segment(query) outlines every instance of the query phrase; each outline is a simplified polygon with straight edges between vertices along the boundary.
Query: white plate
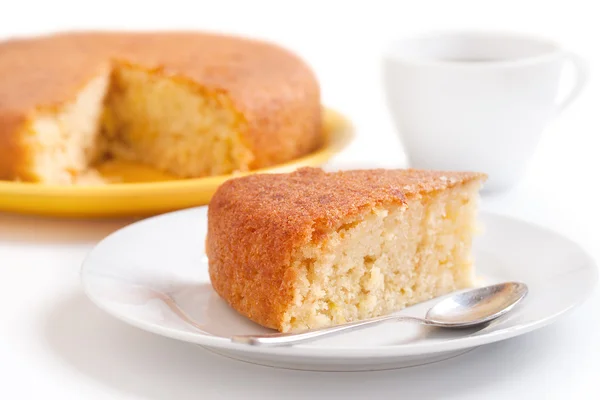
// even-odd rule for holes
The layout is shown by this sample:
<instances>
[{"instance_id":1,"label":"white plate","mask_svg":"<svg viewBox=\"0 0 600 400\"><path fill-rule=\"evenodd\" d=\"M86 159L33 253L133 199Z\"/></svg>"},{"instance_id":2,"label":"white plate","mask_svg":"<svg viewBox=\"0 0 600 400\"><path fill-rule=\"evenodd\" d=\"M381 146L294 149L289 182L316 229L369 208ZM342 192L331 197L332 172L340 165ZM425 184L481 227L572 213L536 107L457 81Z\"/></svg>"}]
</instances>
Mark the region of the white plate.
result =
<instances>
[{"instance_id":1,"label":"white plate","mask_svg":"<svg viewBox=\"0 0 600 400\"><path fill-rule=\"evenodd\" d=\"M268 331L233 311L211 288L204 249L206 229L206 208L202 207L170 213L140 221L111 234L94 248L83 263L82 282L87 294L94 303L110 314L137 327L164 336L200 345L214 352L243 361L284 368L337 371L390 369L418 365L448 358L478 346L523 334L546 325L586 299L595 285L598 275L594 261L579 246L555 233L522 221L485 213L481 215L486 231L475 243L475 253L478 274L484 284L506 280L515 280L527 283L530 291L524 302L507 316L479 330L457 331L444 331L403 323L390 323L369 329L302 345L280 348L264 348L232 343L228 338L235 334L263 333ZM431 302L407 308L399 314L423 315Z\"/></svg>"}]
</instances>

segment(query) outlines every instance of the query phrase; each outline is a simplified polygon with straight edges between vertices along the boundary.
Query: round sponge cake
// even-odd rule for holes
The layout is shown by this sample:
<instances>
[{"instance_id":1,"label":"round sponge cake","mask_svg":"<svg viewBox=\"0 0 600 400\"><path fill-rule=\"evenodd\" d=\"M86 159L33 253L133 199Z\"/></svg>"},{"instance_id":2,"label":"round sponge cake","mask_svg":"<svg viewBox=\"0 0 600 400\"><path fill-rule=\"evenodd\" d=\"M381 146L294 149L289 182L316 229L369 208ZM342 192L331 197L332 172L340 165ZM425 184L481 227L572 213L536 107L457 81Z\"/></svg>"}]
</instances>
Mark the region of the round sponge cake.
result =
<instances>
[{"instance_id":1,"label":"round sponge cake","mask_svg":"<svg viewBox=\"0 0 600 400\"><path fill-rule=\"evenodd\" d=\"M195 32L66 32L38 37L12 39L0 43L0 178L53 183L73 183L80 174L95 163L109 157L141 162L181 177L194 177L223 174L265 167L290 160L313 151L322 143L320 91L316 76L299 57L273 44L241 37Z\"/></svg>"}]
</instances>

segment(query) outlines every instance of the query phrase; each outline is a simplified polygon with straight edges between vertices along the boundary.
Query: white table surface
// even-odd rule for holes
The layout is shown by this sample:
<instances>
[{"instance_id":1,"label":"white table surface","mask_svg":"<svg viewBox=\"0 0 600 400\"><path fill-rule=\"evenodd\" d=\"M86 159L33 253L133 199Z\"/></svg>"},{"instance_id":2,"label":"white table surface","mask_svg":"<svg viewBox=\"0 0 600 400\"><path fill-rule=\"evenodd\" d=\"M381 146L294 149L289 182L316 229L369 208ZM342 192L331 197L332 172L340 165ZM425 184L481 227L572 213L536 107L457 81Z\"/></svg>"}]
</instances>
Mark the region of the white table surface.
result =
<instances>
[{"instance_id":1,"label":"white table surface","mask_svg":"<svg viewBox=\"0 0 600 400\"><path fill-rule=\"evenodd\" d=\"M0 399L183 399L236 398L255 399L288 398L543 399L600 399L600 295L598 291L585 303L554 324L524 336L479 348L452 360L410 369L367 373L316 373L280 370L246 364L217 356L196 347L144 332L117 321L96 308L84 296L79 285L79 266L84 256L99 239L132 221L68 221L0 213ZM370 1L339 6L307 1L289 9L270 3L278 18L251 13L268 5L257 1L243 3L219 2L195 12L166 12L163 6L148 5L145 14L133 19L134 6L113 13L116 1L74 6L77 18L58 13L57 2L35 5L23 0L0 12L0 34L4 36L75 27L196 28L227 30L275 39L295 49L312 63L322 82L325 102L348 114L356 123L358 138L335 162L339 166L405 166L402 147L392 127L382 98L376 45L395 35L436 28L473 28L510 29L552 35L583 55L594 65L600 58L596 40L599 30L593 13L577 0L554 6L545 3L504 1L501 7L491 7L489 2L397 2ZM600 207L597 187L600 175L598 104L600 97L594 76L580 100L549 126L525 176L512 192L483 198L483 208L512 215L550 227L574 239L600 260ZM30 16L34 5L40 17ZM477 18L465 16L464 9Z\"/></svg>"}]
</instances>

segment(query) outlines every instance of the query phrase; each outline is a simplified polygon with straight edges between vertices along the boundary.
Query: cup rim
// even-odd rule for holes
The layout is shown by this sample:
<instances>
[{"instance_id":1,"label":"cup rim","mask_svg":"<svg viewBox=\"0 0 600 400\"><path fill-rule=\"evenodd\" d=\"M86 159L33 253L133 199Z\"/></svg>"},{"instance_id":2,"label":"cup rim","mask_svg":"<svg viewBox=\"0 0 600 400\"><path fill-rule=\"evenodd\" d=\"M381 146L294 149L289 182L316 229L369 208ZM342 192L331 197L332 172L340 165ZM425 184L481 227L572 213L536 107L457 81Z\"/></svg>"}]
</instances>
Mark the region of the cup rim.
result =
<instances>
[{"instance_id":1,"label":"cup rim","mask_svg":"<svg viewBox=\"0 0 600 400\"><path fill-rule=\"evenodd\" d=\"M431 66L448 67L469 69L473 68L482 69L480 68L514 67L532 64L547 61L565 53L562 47L558 42L547 37L511 31L487 30L435 30L408 35L394 39L388 42L383 51L383 56L386 61L395 61L418 66ZM540 54L520 57L512 59L500 59L474 63L449 60L445 59L427 59L416 56L402 56L396 48L402 43L432 38L441 38L454 37L458 36L492 38L517 39L548 46L550 50Z\"/></svg>"}]
</instances>

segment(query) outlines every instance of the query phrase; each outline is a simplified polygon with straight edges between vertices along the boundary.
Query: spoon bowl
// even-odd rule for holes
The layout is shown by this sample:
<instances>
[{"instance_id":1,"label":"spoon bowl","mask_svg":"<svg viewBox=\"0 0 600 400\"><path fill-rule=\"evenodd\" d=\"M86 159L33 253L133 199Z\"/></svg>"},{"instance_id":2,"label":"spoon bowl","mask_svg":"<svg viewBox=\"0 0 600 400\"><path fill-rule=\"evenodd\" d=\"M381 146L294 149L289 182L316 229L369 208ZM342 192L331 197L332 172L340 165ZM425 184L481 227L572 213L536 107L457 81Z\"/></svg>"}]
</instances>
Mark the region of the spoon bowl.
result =
<instances>
[{"instance_id":1,"label":"spoon bowl","mask_svg":"<svg viewBox=\"0 0 600 400\"><path fill-rule=\"evenodd\" d=\"M319 329L290 333L278 333L262 335L241 335L230 338L232 342L247 344L257 346L287 346L365 328L389 321L404 322L414 322L436 327L452 329L465 328L482 325L498 318L506 314L525 298L528 292L528 288L524 283L516 282L507 282L458 292L449 295L431 307L424 318L397 315L393 314Z\"/></svg>"},{"instance_id":2,"label":"spoon bowl","mask_svg":"<svg viewBox=\"0 0 600 400\"><path fill-rule=\"evenodd\" d=\"M457 293L446 298L435 304L427 313L425 319L430 321L430 325L435 325L441 327L450 328L469 327L486 323L498 318L507 313L523 299L528 294L528 288L525 284L518 282L510 282L478 288L462 292Z\"/></svg>"}]
</instances>

